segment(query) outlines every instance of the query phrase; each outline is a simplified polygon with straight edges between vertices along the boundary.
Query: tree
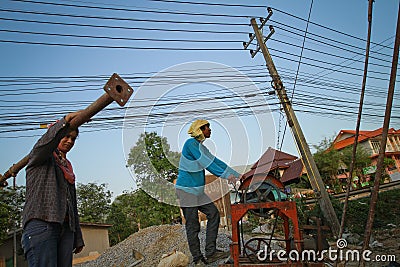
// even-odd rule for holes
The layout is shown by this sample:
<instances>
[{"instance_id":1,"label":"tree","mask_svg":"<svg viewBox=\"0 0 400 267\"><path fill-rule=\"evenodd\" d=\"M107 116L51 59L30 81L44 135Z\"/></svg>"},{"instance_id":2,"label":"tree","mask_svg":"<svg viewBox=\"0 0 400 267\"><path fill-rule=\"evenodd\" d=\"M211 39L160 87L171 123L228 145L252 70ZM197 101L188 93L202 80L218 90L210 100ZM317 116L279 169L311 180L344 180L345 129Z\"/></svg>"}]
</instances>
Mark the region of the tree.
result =
<instances>
[{"instance_id":1,"label":"tree","mask_svg":"<svg viewBox=\"0 0 400 267\"><path fill-rule=\"evenodd\" d=\"M180 153L170 151L170 147L165 137L158 136L156 132L146 133L141 134L135 146L130 151L128 159L128 165L133 167L136 179L137 185L152 196L160 201L174 205L176 205L176 197L174 187L171 182L175 180L178 174L178 168Z\"/></svg>"},{"instance_id":2,"label":"tree","mask_svg":"<svg viewBox=\"0 0 400 267\"><path fill-rule=\"evenodd\" d=\"M172 152L166 138L158 136L156 132L152 132L150 133L146 132L141 134L135 146L131 150L129 154L128 161L129 166L133 165L135 173L139 183L142 182L157 173L164 176L167 181L171 182L177 177L178 171L178 165L180 154L177 152Z\"/></svg>"},{"instance_id":3,"label":"tree","mask_svg":"<svg viewBox=\"0 0 400 267\"><path fill-rule=\"evenodd\" d=\"M104 223L107 217L110 210L111 200L112 194L107 188L106 184L101 184L91 183L85 184L77 183L77 200L78 212L80 217L80 221L85 222L100 223Z\"/></svg>"},{"instance_id":4,"label":"tree","mask_svg":"<svg viewBox=\"0 0 400 267\"><path fill-rule=\"evenodd\" d=\"M324 138L319 144L314 146L316 150L313 156L318 169L320 173L322 179L325 184L329 185L333 185L332 182L337 176L338 171L341 166L341 160L340 162L341 156L339 151L333 148L333 140L331 137L330 139Z\"/></svg>"},{"instance_id":5,"label":"tree","mask_svg":"<svg viewBox=\"0 0 400 267\"><path fill-rule=\"evenodd\" d=\"M9 187L0 190L0 241L7 237L8 232L18 228L22 227L21 222L22 224L22 212L25 201L25 186L18 186L14 189Z\"/></svg>"},{"instance_id":6,"label":"tree","mask_svg":"<svg viewBox=\"0 0 400 267\"><path fill-rule=\"evenodd\" d=\"M135 232L139 229L134 215L132 211L132 207L134 204L131 199L133 194L126 192L121 195L117 196L111 205L110 212L107 222L112 225L109 231L109 240L111 246L116 244L122 241L130 235Z\"/></svg>"},{"instance_id":7,"label":"tree","mask_svg":"<svg viewBox=\"0 0 400 267\"><path fill-rule=\"evenodd\" d=\"M339 151L333 147L333 138L330 139L324 138L319 145L314 146L317 150L313 156L319 171L323 180L325 184L335 187L337 182L338 169L342 169L348 171L352 160L352 146L347 147ZM361 176L363 168L371 164L371 160L369 156L367 151L362 147L358 145L356 153L356 159L354 165L354 170L353 177L357 175Z\"/></svg>"},{"instance_id":8,"label":"tree","mask_svg":"<svg viewBox=\"0 0 400 267\"><path fill-rule=\"evenodd\" d=\"M354 163L354 170L353 177L357 175L361 177L363 174L363 168L370 166L371 162L370 156L366 150L366 149L360 146L357 147L356 155L356 159ZM354 147L350 146L341 150L341 159L344 164L349 168L352 160L352 152L353 148Z\"/></svg>"},{"instance_id":9,"label":"tree","mask_svg":"<svg viewBox=\"0 0 400 267\"><path fill-rule=\"evenodd\" d=\"M180 212L178 207L159 202L140 189L133 192L126 192L116 198L112 204L108 222L113 225L110 230L110 241L111 245L115 245L116 243L120 242L138 230L154 225L158 225L170 223L175 218L179 216Z\"/></svg>"}]
</instances>

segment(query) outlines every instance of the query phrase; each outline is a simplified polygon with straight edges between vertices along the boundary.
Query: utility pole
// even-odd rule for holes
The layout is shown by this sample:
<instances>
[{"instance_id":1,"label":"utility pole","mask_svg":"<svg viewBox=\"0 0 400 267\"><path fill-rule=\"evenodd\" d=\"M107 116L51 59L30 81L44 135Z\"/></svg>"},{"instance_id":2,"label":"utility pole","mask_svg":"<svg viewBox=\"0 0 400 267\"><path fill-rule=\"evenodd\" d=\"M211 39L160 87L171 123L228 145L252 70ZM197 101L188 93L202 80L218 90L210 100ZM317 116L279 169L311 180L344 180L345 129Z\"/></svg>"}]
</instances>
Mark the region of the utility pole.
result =
<instances>
[{"instance_id":1,"label":"utility pole","mask_svg":"<svg viewBox=\"0 0 400 267\"><path fill-rule=\"evenodd\" d=\"M300 151L303 163L306 168L309 179L314 192L325 218L330 225L332 232L335 237L338 237L340 226L338 219L335 213L324 184L322 180L304 135L295 114L282 82L273 62L272 58L265 43L274 31L271 25L270 28L270 33L265 39L263 36L261 31L260 31L272 14L272 10L268 8L269 14L267 18L261 20L261 25L259 29L255 18L251 18L251 24L254 30L256 39L258 43L256 51L249 50L253 58L260 49L262 51L268 70L273 82L273 86L287 117L287 121L290 127L296 142ZM254 38L251 34L249 43L243 43L245 50L249 45Z\"/></svg>"},{"instance_id":2,"label":"utility pole","mask_svg":"<svg viewBox=\"0 0 400 267\"><path fill-rule=\"evenodd\" d=\"M377 207L378 197L380 182L382 176L387 140L389 128L395 88L400 44L400 3L399 1L398 12L395 42L394 46L392 64L386 105L385 114L383 125L382 138L380 144L379 157L378 155L377 166L373 189L371 193L370 208L366 225L365 229L364 240L362 251L365 251L369 246L370 239L372 232L373 225L376 207ZM362 259L359 266L365 266L365 261Z\"/></svg>"},{"instance_id":3,"label":"utility pole","mask_svg":"<svg viewBox=\"0 0 400 267\"><path fill-rule=\"evenodd\" d=\"M364 65L364 71L361 92L360 96L358 116L356 125L356 129L354 138L354 142L352 150L352 160L350 164L349 173L347 180L346 191L346 195L345 200L343 205L339 238L342 238L347 211L348 204L349 200L350 189L353 177L354 166L356 161L359 132L361 121L362 112L364 100L365 90L368 72L368 67L371 37L372 25L372 14L373 4L374 0L369 0L368 9L368 31L367 38L366 51Z\"/></svg>"}]
</instances>

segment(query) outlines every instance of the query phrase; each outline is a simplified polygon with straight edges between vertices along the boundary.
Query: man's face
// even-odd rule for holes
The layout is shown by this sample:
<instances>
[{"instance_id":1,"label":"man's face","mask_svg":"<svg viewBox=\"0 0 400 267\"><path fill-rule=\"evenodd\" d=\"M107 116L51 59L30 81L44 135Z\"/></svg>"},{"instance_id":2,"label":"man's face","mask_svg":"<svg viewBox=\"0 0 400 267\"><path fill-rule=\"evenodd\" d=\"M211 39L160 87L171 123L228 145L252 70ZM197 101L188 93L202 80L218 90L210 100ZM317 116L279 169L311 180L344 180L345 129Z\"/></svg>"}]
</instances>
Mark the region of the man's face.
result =
<instances>
[{"instance_id":1,"label":"man's face","mask_svg":"<svg viewBox=\"0 0 400 267\"><path fill-rule=\"evenodd\" d=\"M206 125L202 127L205 129L202 129L202 132L205 138L209 138L211 135L211 130L209 126L210 125Z\"/></svg>"},{"instance_id":2,"label":"man's face","mask_svg":"<svg viewBox=\"0 0 400 267\"><path fill-rule=\"evenodd\" d=\"M75 131L70 131L64 138L63 137L59 143L58 148L61 152L66 153L70 151L74 145L76 139L78 135L79 134Z\"/></svg>"}]
</instances>

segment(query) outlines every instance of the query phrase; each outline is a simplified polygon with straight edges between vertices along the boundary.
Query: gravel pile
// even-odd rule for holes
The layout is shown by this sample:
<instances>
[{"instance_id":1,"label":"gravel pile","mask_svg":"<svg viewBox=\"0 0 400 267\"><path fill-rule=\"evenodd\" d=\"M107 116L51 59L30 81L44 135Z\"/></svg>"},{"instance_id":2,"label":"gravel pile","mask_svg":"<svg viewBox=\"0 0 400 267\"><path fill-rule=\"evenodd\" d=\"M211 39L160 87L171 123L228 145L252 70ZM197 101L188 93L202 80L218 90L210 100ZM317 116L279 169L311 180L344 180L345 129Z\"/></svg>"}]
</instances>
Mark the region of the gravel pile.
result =
<instances>
[{"instance_id":1,"label":"gravel pile","mask_svg":"<svg viewBox=\"0 0 400 267\"><path fill-rule=\"evenodd\" d=\"M145 267L153 267L157 266L163 254L167 254L175 250L180 251L187 255L190 259L190 263L192 259L187 243L185 228L183 225L162 225L160 226L154 226L143 229L133 234L123 241L103 252L96 260L76 265L78 267L109 267L113 266L118 267L126 267L130 266L138 260L135 258L134 251L140 252L144 257L143 261L134 266ZM217 247L222 250L229 251L229 245L231 242L228 235L224 233L224 229L220 229L217 241ZM202 228L199 236L202 249L204 249L205 237L205 229ZM211 267L216 266L222 262L216 262L207 266Z\"/></svg>"}]
</instances>

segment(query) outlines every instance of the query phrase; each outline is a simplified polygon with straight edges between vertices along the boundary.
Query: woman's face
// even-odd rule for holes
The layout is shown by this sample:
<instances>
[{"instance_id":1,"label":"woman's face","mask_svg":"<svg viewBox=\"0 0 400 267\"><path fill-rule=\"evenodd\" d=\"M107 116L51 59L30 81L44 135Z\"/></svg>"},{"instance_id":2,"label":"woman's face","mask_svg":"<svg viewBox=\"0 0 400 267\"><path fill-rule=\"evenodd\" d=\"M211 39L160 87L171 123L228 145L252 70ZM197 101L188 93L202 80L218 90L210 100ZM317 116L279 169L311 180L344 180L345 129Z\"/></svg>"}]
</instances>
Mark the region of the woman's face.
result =
<instances>
[{"instance_id":1,"label":"woman's face","mask_svg":"<svg viewBox=\"0 0 400 267\"><path fill-rule=\"evenodd\" d=\"M74 145L76 139L78 135L79 134L75 131L70 131L66 136L62 138L58 146L58 150L64 153L66 153L70 151Z\"/></svg>"}]
</instances>

